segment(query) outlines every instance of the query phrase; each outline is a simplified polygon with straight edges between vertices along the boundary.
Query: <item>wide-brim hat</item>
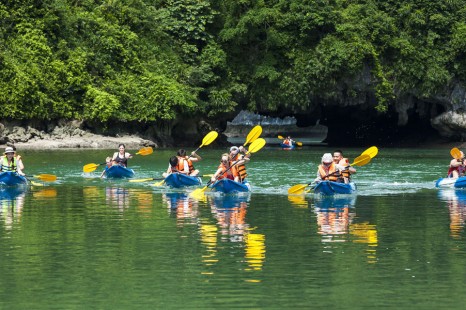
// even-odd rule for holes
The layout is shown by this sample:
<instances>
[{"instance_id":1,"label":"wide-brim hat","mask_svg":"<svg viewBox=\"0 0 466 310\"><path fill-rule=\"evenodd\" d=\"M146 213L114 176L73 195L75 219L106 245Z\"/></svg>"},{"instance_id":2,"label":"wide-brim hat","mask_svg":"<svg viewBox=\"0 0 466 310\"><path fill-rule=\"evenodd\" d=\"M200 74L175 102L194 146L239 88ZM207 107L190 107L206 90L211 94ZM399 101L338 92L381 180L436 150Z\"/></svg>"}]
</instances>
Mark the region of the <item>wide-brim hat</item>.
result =
<instances>
[{"instance_id":1,"label":"wide-brim hat","mask_svg":"<svg viewBox=\"0 0 466 310\"><path fill-rule=\"evenodd\" d=\"M5 154L11 153L15 153L14 149L11 147L6 147L4 153Z\"/></svg>"}]
</instances>

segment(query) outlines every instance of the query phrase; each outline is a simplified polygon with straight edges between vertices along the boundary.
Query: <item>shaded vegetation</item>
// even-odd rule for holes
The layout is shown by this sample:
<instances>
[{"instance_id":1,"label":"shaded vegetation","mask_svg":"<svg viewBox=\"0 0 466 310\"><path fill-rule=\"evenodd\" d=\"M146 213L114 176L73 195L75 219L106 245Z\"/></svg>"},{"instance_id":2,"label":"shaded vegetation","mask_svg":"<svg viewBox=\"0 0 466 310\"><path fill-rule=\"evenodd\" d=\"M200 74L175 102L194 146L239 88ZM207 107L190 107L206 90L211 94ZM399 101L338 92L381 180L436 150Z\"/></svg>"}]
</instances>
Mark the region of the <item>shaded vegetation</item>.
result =
<instances>
[{"instance_id":1,"label":"shaded vegetation","mask_svg":"<svg viewBox=\"0 0 466 310\"><path fill-rule=\"evenodd\" d=\"M115 121L170 121L179 116L205 115L211 117L239 108L268 113L280 111L299 112L312 110L322 101L335 101L341 93L350 98L364 92L373 94L374 102L368 103L379 111L384 111L403 94L412 94L421 99L434 96L454 82L464 82L466 78L466 2L461 0L434 1L316 0L234 0L160 0L82 1L52 0L47 1L23 0L19 1L3 1L0 5L0 117L12 119L81 119L100 122Z\"/></svg>"}]
</instances>

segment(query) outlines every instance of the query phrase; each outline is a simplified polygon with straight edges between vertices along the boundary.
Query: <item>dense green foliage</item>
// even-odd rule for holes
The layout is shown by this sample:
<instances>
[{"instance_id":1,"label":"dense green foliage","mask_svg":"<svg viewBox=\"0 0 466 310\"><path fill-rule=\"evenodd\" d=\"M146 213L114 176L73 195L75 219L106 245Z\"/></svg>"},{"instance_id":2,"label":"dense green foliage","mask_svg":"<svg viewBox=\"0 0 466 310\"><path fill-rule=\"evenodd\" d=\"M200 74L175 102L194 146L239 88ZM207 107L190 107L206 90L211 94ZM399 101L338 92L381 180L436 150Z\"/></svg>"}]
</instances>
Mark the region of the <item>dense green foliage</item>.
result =
<instances>
[{"instance_id":1,"label":"dense green foliage","mask_svg":"<svg viewBox=\"0 0 466 310\"><path fill-rule=\"evenodd\" d=\"M0 118L23 119L70 119L138 121L172 120L178 115L216 115L239 107L262 112L311 110L322 100L331 101L342 95L352 97L361 92L371 92L375 95L374 108L383 111L401 95L409 93L422 99L436 95L454 82L466 81L466 0L433 1L317 0L117 0L96 1L38 0L4 1L0 4Z\"/></svg>"}]
</instances>

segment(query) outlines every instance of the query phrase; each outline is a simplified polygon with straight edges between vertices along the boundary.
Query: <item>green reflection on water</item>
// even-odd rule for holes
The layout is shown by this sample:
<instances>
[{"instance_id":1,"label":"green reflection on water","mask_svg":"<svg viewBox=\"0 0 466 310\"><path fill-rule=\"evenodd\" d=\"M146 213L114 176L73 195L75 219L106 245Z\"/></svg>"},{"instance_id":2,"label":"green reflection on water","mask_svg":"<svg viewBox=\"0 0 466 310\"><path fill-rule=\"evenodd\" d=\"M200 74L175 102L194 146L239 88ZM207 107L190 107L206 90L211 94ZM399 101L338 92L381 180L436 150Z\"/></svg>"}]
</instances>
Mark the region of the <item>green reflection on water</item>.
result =
<instances>
[{"instance_id":1,"label":"green reflection on water","mask_svg":"<svg viewBox=\"0 0 466 310\"><path fill-rule=\"evenodd\" d=\"M4 193L0 198L0 302L1 308L126 308L157 307L180 308L246 307L251 308L281 307L354 308L381 306L407 308L436 307L461 308L466 298L462 293L465 271L464 227L466 196L462 191L436 191L432 182L444 173L449 155L437 150L416 151L402 150L381 150L374 162L358 170L357 178L360 191L358 196L325 199L312 196L286 196L286 187L308 180L315 170L310 167L317 162L324 149L303 149L301 153L265 149L254 155L250 168L251 180L257 191L247 196L219 197L209 194L195 201L185 192L153 187L146 183L131 183L82 177L80 168L88 162L97 162L110 151L24 152L26 168L30 174L51 173L59 175L59 182L18 192ZM165 169L169 151L156 151L156 156L132 161L134 169L144 177L156 176ZM204 163L198 166L208 172L215 167L219 150L203 150ZM348 150L349 154L357 154L359 150Z\"/></svg>"}]
</instances>

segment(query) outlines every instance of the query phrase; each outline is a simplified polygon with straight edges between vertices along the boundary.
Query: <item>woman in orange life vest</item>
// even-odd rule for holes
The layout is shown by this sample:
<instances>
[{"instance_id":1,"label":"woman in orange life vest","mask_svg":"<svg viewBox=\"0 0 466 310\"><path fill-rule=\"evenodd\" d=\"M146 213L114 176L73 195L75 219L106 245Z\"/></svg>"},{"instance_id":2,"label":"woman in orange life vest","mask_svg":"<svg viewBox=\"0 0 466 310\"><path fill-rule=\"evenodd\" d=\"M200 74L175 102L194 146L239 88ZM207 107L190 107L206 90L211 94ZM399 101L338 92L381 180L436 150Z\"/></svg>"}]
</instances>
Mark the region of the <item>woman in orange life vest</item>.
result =
<instances>
[{"instance_id":1,"label":"woman in orange life vest","mask_svg":"<svg viewBox=\"0 0 466 310\"><path fill-rule=\"evenodd\" d=\"M461 150L461 158L459 159L452 159L450 163L449 169L447 175L450 178L457 178L461 176L465 173L466 169L466 161L464 157L464 154Z\"/></svg>"},{"instance_id":2,"label":"woman in orange life vest","mask_svg":"<svg viewBox=\"0 0 466 310\"><path fill-rule=\"evenodd\" d=\"M341 150L335 150L333 154L333 161L341 172L341 174L340 178L341 178L340 182L349 183L350 181L350 175L356 173L356 169L349 165L349 161L348 158L344 158Z\"/></svg>"},{"instance_id":3,"label":"woman in orange life vest","mask_svg":"<svg viewBox=\"0 0 466 310\"><path fill-rule=\"evenodd\" d=\"M193 163L194 162L198 162L203 159L193 151L190 156L186 156L186 150L182 149L181 149L177 151L178 162L179 160L178 167L181 173L186 174L190 176L196 176L199 174L199 170L195 169Z\"/></svg>"},{"instance_id":4,"label":"woman in orange life vest","mask_svg":"<svg viewBox=\"0 0 466 310\"><path fill-rule=\"evenodd\" d=\"M15 156L15 152L13 148L11 147L6 147L5 149L4 156L0 156L0 162L1 166L0 167L0 171L14 171L16 172L20 175L25 175L22 171L20 165L19 167L17 159Z\"/></svg>"},{"instance_id":5,"label":"woman in orange life vest","mask_svg":"<svg viewBox=\"0 0 466 310\"><path fill-rule=\"evenodd\" d=\"M211 182L213 183L217 180L224 179L222 178L227 178L235 181L238 182L240 181L238 172L236 166L232 166L233 162L232 163L229 159L229 154L225 153L223 153L221 158L221 162L217 170L213 176L212 175Z\"/></svg>"},{"instance_id":6,"label":"woman in orange life vest","mask_svg":"<svg viewBox=\"0 0 466 310\"><path fill-rule=\"evenodd\" d=\"M233 146L230 148L230 152L229 157L231 162L234 163L236 162L235 166L238 173L239 174L240 182L244 182L244 181L248 175L247 176L246 168L245 164L249 162L250 160L250 154L244 154L248 151L242 146L239 147Z\"/></svg>"},{"instance_id":7,"label":"woman in orange life vest","mask_svg":"<svg viewBox=\"0 0 466 310\"><path fill-rule=\"evenodd\" d=\"M318 166L317 177L314 182L318 182L326 180L337 182L339 182L339 179L341 175L341 173L337 166L333 161L333 158L331 153L325 153L322 157L321 164Z\"/></svg>"}]
</instances>

